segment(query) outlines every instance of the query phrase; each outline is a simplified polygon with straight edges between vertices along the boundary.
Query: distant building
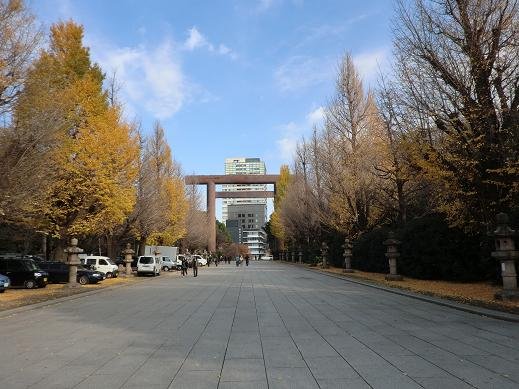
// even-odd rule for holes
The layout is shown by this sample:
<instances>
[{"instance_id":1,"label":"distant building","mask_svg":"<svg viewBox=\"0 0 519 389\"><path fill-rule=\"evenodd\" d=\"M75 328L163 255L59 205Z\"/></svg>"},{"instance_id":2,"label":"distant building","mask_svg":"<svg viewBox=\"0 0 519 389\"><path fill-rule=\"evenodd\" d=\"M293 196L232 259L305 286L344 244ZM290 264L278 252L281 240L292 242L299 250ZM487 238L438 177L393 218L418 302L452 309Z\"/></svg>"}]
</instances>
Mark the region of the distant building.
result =
<instances>
[{"instance_id":1,"label":"distant building","mask_svg":"<svg viewBox=\"0 0 519 389\"><path fill-rule=\"evenodd\" d=\"M265 254L267 247L266 233L262 229L266 222L267 210L267 199L263 198L239 198L235 199L223 199L222 212L222 218L234 242L247 245L253 257L259 257ZM241 157L237 158L227 158L225 161L225 175L266 175L266 170L265 163L259 158L248 158ZM227 185L222 185L222 191L267 191L267 185L261 184L231 184Z\"/></svg>"},{"instance_id":2,"label":"distant building","mask_svg":"<svg viewBox=\"0 0 519 389\"><path fill-rule=\"evenodd\" d=\"M226 228L230 235L233 242L235 243L242 244L242 230L241 225L239 220L232 220L228 219L225 223L226 223Z\"/></svg>"},{"instance_id":3,"label":"distant building","mask_svg":"<svg viewBox=\"0 0 519 389\"><path fill-rule=\"evenodd\" d=\"M225 159L225 175L240 175L244 174L265 175L266 171L265 163L259 158L250 158L239 157L235 158L229 158ZM239 199L223 199L222 208L222 219L224 222L229 219L228 208L229 205L247 204L262 204L265 208L265 213L266 215L267 199L263 198L241 198ZM222 185L222 191L267 191L267 186L263 184L229 184L227 185Z\"/></svg>"}]
</instances>

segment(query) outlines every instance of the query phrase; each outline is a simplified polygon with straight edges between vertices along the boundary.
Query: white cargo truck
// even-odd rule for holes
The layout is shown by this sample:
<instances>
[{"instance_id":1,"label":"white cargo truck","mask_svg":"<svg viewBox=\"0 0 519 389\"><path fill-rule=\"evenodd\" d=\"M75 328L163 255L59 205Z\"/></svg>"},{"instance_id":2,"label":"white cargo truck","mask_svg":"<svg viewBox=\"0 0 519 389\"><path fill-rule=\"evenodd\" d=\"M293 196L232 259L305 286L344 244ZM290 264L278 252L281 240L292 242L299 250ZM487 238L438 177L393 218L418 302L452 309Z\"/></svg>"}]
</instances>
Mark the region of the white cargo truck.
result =
<instances>
[{"instance_id":1,"label":"white cargo truck","mask_svg":"<svg viewBox=\"0 0 519 389\"><path fill-rule=\"evenodd\" d=\"M168 246L156 246L153 245L149 246L145 246L145 250L144 255L149 256L155 256L155 253L157 252L161 253L157 256L160 257L162 261L167 262L173 262L176 266L176 260L178 252L178 247Z\"/></svg>"}]
</instances>

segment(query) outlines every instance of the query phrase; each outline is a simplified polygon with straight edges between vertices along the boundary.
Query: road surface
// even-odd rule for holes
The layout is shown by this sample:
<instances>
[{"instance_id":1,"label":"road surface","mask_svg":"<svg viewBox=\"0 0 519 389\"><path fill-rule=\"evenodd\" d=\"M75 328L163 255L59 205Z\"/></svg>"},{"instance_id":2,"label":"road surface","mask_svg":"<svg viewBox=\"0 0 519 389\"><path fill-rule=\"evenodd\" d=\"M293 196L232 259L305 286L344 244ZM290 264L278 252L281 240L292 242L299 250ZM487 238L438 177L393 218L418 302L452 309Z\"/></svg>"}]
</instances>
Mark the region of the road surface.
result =
<instances>
[{"instance_id":1,"label":"road surface","mask_svg":"<svg viewBox=\"0 0 519 389\"><path fill-rule=\"evenodd\" d=\"M140 283L0 318L0 388L152 388L237 388L291 388L295 389L316 388L519 388L519 324L482 317L356 284L286 264L252 261L249 267L236 268L234 264L200 269L199 277L180 278L178 273L171 273Z\"/></svg>"}]
</instances>

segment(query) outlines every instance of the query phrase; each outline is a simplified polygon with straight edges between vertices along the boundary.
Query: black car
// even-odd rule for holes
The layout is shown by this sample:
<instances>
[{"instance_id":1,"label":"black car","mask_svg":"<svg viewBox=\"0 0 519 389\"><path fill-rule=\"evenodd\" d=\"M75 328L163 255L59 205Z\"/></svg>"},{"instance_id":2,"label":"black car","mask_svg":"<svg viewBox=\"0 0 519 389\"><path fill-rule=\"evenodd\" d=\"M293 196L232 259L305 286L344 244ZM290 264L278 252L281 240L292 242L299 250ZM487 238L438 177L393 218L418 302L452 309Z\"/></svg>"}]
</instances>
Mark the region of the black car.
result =
<instances>
[{"instance_id":1,"label":"black car","mask_svg":"<svg viewBox=\"0 0 519 389\"><path fill-rule=\"evenodd\" d=\"M37 263L30 259L24 258L23 257L9 256L2 255L0 258L0 273L9 277L12 286L22 286L28 289L31 289L37 287L46 287L48 280L48 273L40 268Z\"/></svg>"},{"instance_id":2,"label":"black car","mask_svg":"<svg viewBox=\"0 0 519 389\"><path fill-rule=\"evenodd\" d=\"M43 262L39 263L40 268L47 271L49 275L48 280L49 283L69 282L69 267L66 263L60 262L48 262ZM82 266L77 266L77 282L83 285L89 284L94 284L100 281L104 278L102 273L97 271L89 270Z\"/></svg>"}]
</instances>

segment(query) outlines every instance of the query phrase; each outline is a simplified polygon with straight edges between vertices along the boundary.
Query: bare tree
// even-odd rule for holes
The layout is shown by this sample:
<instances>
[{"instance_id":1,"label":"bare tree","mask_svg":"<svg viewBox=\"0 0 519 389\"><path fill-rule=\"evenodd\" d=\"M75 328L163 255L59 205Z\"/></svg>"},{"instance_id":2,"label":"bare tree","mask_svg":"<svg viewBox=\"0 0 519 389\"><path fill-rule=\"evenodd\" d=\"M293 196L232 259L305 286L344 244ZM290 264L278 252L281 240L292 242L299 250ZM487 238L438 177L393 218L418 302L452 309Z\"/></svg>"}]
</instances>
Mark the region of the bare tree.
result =
<instances>
[{"instance_id":1,"label":"bare tree","mask_svg":"<svg viewBox=\"0 0 519 389\"><path fill-rule=\"evenodd\" d=\"M504 210L516 203L519 178L519 134L517 122L519 115L519 55L518 2L514 0L399 0L395 24L394 41L398 74L404 100L410 112L414 114L415 124L422 136L421 168L441 189L440 209L446 212L452 223L481 231L487 227L498 210Z\"/></svg>"},{"instance_id":2,"label":"bare tree","mask_svg":"<svg viewBox=\"0 0 519 389\"><path fill-rule=\"evenodd\" d=\"M42 34L40 28L36 25L34 17L22 0L0 0L0 116L5 119L5 115L10 113L13 105L22 89L28 69L32 61L41 40Z\"/></svg>"}]
</instances>

